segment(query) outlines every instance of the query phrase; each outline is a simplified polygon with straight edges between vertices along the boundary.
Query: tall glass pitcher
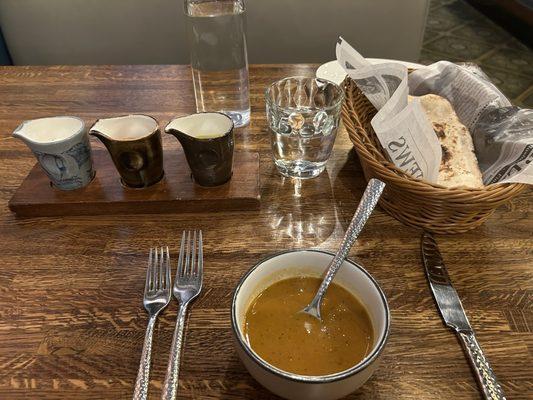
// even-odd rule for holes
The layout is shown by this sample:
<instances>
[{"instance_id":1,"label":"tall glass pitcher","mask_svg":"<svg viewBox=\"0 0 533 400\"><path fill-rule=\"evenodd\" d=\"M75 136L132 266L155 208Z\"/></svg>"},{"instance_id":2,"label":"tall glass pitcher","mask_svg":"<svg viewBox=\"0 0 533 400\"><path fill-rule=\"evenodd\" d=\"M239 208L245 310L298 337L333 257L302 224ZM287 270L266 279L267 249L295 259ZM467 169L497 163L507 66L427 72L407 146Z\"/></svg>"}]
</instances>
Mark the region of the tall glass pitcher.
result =
<instances>
[{"instance_id":1,"label":"tall glass pitcher","mask_svg":"<svg viewBox=\"0 0 533 400\"><path fill-rule=\"evenodd\" d=\"M248 124L250 117L248 67L245 32L245 9L244 0L185 0L185 12L187 21L191 59L191 64L197 111L201 112L212 111L220 111L230 116L237 127Z\"/></svg>"}]
</instances>

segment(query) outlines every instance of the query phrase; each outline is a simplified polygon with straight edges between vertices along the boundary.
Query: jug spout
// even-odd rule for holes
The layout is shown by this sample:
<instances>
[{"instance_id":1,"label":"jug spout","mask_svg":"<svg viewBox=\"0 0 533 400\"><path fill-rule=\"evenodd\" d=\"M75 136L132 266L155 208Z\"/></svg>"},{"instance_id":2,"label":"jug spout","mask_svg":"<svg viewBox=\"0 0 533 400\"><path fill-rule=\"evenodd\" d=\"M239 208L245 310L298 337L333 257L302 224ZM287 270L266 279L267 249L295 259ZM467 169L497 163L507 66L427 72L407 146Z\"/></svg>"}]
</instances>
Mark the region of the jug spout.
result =
<instances>
[{"instance_id":1,"label":"jug spout","mask_svg":"<svg viewBox=\"0 0 533 400\"><path fill-rule=\"evenodd\" d=\"M20 139L27 143L30 139L29 140L29 136L25 131L24 126L26 123L26 121L22 123L12 132L12 136Z\"/></svg>"},{"instance_id":2,"label":"jug spout","mask_svg":"<svg viewBox=\"0 0 533 400\"><path fill-rule=\"evenodd\" d=\"M94 130L94 126L90 131L89 134L97 138L108 148L111 143L111 139L101 132L96 130Z\"/></svg>"},{"instance_id":3,"label":"jug spout","mask_svg":"<svg viewBox=\"0 0 533 400\"><path fill-rule=\"evenodd\" d=\"M179 130L174 128L169 128L168 125L165 129L165 132L175 137L180 143L183 147L188 145L187 144L187 134Z\"/></svg>"}]
</instances>

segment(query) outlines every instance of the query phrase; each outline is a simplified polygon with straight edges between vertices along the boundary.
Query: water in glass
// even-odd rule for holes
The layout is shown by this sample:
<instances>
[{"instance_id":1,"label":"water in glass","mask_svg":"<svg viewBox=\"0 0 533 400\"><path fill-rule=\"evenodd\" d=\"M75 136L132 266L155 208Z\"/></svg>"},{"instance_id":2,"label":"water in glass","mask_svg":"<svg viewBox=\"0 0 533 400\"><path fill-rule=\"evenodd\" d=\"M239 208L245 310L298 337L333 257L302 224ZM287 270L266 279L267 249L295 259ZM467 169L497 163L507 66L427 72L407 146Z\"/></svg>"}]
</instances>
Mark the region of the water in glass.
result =
<instances>
[{"instance_id":1,"label":"water in glass","mask_svg":"<svg viewBox=\"0 0 533 400\"><path fill-rule=\"evenodd\" d=\"M245 15L244 0L186 0L185 7L189 38L191 58L191 64L196 102L197 112L214 111L220 111L230 116L237 127L245 125L249 122L250 116L248 67L245 34Z\"/></svg>"},{"instance_id":2,"label":"water in glass","mask_svg":"<svg viewBox=\"0 0 533 400\"><path fill-rule=\"evenodd\" d=\"M317 176L323 171L330 156L335 141L343 95L342 89L334 83L314 78L293 77L284 79L273 84L266 92L267 114L274 162L280 173L286 176L300 178L312 178Z\"/></svg>"}]
</instances>

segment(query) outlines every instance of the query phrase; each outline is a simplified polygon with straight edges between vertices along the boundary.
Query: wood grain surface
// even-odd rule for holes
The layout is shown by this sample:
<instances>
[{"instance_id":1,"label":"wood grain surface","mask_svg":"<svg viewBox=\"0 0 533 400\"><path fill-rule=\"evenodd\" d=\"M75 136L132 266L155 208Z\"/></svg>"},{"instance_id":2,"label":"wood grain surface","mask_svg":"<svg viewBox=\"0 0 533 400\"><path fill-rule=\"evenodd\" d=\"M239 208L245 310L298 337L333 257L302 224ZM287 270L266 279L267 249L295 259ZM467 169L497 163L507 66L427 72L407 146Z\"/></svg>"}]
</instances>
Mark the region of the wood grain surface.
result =
<instances>
[{"instance_id":1,"label":"wood grain surface","mask_svg":"<svg viewBox=\"0 0 533 400\"><path fill-rule=\"evenodd\" d=\"M232 291L242 274L264 256L291 248L317 248L333 250L338 246L365 186L360 167L345 133L340 133L326 172L316 179L299 183L280 177L271 160L263 97L264 87L280 77L314 73L316 65L257 65L251 67L252 125L237 132L237 150L261 153L261 209L247 212L211 212L188 214L18 218L8 210L7 202L35 162L28 148L9 134L24 119L63 114L78 115L90 125L96 118L132 113L152 114L161 124L194 110L194 99L188 66L7 67L0 69L0 305L0 399L131 399L147 318L141 302L149 246L165 244L176 257L182 229L199 228L204 232L205 279L203 292L191 309L180 377L180 399L273 399L272 395L253 381L239 361L233 347L229 313ZM349 399L479 399L479 392L456 337L444 327L428 288L420 257L418 230L406 227L377 209L349 255L363 264L382 286L391 306L392 332L378 372ZM466 234L437 237L448 270L479 339L509 399L533 399L532 355L533 229L530 189L499 210L483 226ZM176 315L175 300L159 318L155 334L150 396L159 399ZM174 138L165 138L164 147L178 146Z\"/></svg>"},{"instance_id":2,"label":"wood grain surface","mask_svg":"<svg viewBox=\"0 0 533 400\"><path fill-rule=\"evenodd\" d=\"M184 213L209 211L213 209L231 211L246 211L260 209L259 153L239 151L234 153L233 174L230 181L216 187L203 187L195 184L182 149L165 149L163 162L165 174L159 182L143 189L127 187L123 185L119 174L107 150L98 148L92 151L95 177L86 187L77 190L63 191L52 186L48 177L38 163L34 166L8 203L10 209L20 216L31 217L78 215Z\"/></svg>"}]
</instances>

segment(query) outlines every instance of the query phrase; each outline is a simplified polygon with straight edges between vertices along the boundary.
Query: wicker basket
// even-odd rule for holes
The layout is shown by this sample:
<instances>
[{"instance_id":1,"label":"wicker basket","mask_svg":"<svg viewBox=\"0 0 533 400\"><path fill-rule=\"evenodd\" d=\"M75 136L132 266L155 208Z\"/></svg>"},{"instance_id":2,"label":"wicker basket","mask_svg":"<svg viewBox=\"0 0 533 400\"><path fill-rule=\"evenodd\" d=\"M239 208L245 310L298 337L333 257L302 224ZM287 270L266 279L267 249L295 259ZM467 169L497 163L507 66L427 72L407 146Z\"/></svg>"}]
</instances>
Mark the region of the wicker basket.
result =
<instances>
[{"instance_id":1,"label":"wicker basket","mask_svg":"<svg viewBox=\"0 0 533 400\"><path fill-rule=\"evenodd\" d=\"M342 111L342 119L351 140L359 157L366 179L377 178L388 184L379 204L385 211L406 225L422 228L435 233L446 234L466 232L480 225L501 205L507 202L522 191L527 186L523 184L494 184L478 189L469 189L463 188L451 189L415 178L399 169L385 157L384 152L370 123L377 111L352 80L346 79L345 84L346 97Z\"/></svg>"}]
</instances>

